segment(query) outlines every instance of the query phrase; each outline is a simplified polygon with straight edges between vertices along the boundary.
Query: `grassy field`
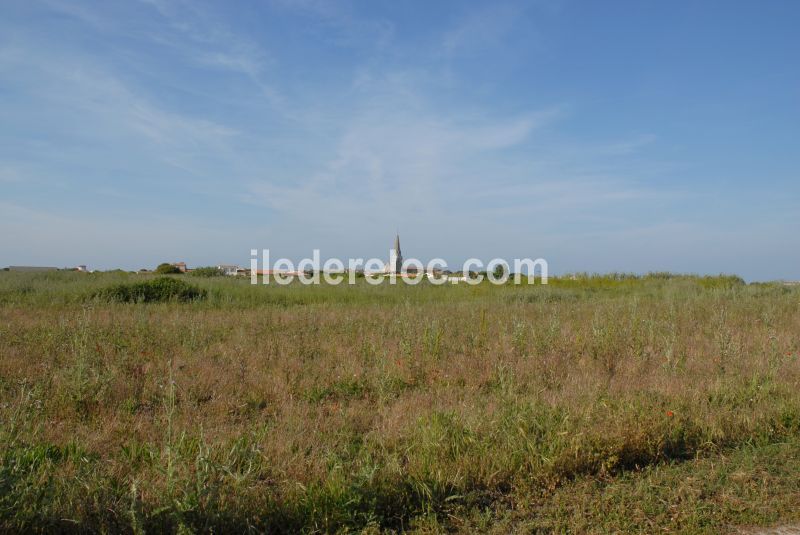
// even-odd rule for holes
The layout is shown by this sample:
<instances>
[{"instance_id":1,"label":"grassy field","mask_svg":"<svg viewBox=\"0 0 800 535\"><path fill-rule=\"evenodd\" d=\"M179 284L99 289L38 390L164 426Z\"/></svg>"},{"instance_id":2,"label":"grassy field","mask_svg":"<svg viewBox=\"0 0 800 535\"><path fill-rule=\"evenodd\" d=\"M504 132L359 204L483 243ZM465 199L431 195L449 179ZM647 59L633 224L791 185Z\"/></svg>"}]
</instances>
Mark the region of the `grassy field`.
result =
<instances>
[{"instance_id":1,"label":"grassy field","mask_svg":"<svg viewBox=\"0 0 800 535\"><path fill-rule=\"evenodd\" d=\"M420 532L717 532L800 520L800 288L777 285L746 285L734 278L606 276L551 280L550 286L367 286L250 286L246 279L181 277L207 292L190 302L117 303L101 289L148 280L144 274L0 273L0 531L257 532L415 531Z\"/></svg>"}]
</instances>

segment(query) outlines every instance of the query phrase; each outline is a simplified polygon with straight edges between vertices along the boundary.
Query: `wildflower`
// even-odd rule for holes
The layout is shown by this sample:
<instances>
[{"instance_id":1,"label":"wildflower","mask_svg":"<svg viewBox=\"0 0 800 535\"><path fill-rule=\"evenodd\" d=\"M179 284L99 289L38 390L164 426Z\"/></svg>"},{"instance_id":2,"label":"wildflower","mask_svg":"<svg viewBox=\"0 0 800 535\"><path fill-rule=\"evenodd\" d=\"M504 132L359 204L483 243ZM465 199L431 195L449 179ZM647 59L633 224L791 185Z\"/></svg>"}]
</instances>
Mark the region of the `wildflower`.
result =
<instances>
[{"instance_id":1,"label":"wildflower","mask_svg":"<svg viewBox=\"0 0 800 535\"><path fill-rule=\"evenodd\" d=\"M674 412L670 410L668 410L667 409L666 414L668 417L672 417L674 416Z\"/></svg>"}]
</instances>

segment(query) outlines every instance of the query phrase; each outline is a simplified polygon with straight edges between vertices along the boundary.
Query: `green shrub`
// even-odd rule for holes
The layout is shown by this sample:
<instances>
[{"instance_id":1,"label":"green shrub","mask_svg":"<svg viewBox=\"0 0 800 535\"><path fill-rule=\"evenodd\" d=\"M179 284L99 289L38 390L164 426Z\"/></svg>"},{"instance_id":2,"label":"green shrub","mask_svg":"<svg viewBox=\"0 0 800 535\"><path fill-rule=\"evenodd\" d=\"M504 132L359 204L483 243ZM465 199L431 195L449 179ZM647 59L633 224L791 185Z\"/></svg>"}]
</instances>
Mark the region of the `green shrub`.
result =
<instances>
[{"instance_id":1,"label":"green shrub","mask_svg":"<svg viewBox=\"0 0 800 535\"><path fill-rule=\"evenodd\" d=\"M202 299L206 297L206 291L183 281L167 277L161 277L152 280L129 284L119 284L101 290L95 293L93 297L112 302L123 302L146 303L175 301L184 302Z\"/></svg>"},{"instance_id":2,"label":"green shrub","mask_svg":"<svg viewBox=\"0 0 800 535\"><path fill-rule=\"evenodd\" d=\"M216 267L212 266L206 267L200 267L192 270L190 273L192 276L203 277L212 277L223 276L224 272L220 269Z\"/></svg>"},{"instance_id":3,"label":"green shrub","mask_svg":"<svg viewBox=\"0 0 800 535\"><path fill-rule=\"evenodd\" d=\"M155 270L155 273L160 274L179 274L183 272L176 266L172 264L168 263L159 264Z\"/></svg>"}]
</instances>

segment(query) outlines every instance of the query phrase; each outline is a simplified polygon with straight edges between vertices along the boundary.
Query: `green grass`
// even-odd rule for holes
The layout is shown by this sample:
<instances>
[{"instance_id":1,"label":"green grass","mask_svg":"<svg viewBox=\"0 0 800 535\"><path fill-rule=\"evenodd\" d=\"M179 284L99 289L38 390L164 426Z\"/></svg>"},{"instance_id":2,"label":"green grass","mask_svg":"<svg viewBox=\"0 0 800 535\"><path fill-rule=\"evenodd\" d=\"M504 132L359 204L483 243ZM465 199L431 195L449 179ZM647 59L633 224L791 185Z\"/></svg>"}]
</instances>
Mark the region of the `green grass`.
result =
<instances>
[{"instance_id":1,"label":"green grass","mask_svg":"<svg viewBox=\"0 0 800 535\"><path fill-rule=\"evenodd\" d=\"M800 423L800 290L779 285L747 285L735 277L584 275L551 280L550 286L380 285L301 286L249 285L249 280L226 277L165 279L197 286L204 299L119 302L96 298L107 288L153 284L150 274L0 273L0 531L242 531L293 532L380 531L706 532L797 520Z\"/></svg>"}]
</instances>

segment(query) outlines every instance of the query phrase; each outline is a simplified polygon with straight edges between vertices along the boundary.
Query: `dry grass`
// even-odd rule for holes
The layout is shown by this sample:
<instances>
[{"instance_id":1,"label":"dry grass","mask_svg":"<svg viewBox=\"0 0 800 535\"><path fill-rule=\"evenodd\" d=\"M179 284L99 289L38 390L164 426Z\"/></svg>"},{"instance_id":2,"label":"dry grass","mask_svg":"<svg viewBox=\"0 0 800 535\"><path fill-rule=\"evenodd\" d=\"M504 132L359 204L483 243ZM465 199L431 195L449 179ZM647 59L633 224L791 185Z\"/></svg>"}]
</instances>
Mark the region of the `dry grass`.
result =
<instances>
[{"instance_id":1,"label":"dry grass","mask_svg":"<svg viewBox=\"0 0 800 535\"><path fill-rule=\"evenodd\" d=\"M586 499L603 488L644 480L662 467L683 467L754 447L759 455L780 443L797 444L800 428L800 291L776 286L747 286L724 280L679 278L557 280L551 287L301 287L255 287L225 278L198 282L210 293L203 303L118 304L86 299L95 289L135 276L27 275L1 274L0 283L0 445L0 525L5 530L150 531L173 530L337 531L359 529L484 530L492 524L520 530L656 530L665 526L635 522L621 512L617 524L585 524L592 511L564 516L564 491ZM709 518L709 530L739 522L773 521L787 516L766 508L760 516L743 505L745 513ZM672 528L693 531L704 499L688 496ZM621 491L631 513L659 491L638 488ZM690 476L676 468L673 483Z\"/></svg>"}]
</instances>

